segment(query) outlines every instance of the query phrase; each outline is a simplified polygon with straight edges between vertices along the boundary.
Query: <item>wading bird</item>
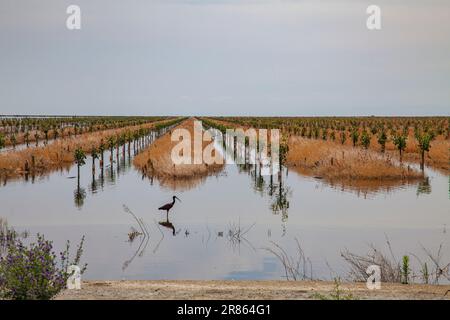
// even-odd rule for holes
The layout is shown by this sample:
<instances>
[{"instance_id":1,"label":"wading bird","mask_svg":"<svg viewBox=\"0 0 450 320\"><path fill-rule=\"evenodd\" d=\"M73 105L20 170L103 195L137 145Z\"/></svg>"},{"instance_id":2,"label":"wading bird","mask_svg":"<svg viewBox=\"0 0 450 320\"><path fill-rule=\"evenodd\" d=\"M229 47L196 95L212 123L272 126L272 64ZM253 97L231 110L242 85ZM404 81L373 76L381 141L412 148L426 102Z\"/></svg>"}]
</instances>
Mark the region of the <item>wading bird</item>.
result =
<instances>
[{"instance_id":1,"label":"wading bird","mask_svg":"<svg viewBox=\"0 0 450 320\"><path fill-rule=\"evenodd\" d=\"M172 196L173 200L171 203L168 203L158 208L158 210L165 210L167 215L167 221L168 219L168 215L169 211L173 206L175 203L175 201L176 199L180 201L181 203L181 201L178 197L174 196L173 197Z\"/></svg>"}]
</instances>

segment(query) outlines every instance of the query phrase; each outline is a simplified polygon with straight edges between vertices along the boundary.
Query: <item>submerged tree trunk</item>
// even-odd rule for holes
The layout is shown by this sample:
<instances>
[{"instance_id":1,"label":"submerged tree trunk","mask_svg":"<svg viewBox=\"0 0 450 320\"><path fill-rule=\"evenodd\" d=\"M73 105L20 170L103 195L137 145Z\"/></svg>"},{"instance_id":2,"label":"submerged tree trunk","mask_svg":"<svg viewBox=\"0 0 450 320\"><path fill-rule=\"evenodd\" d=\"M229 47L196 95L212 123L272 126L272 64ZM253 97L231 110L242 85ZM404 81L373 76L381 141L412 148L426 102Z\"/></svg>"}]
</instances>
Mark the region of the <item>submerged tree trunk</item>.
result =
<instances>
[{"instance_id":1,"label":"submerged tree trunk","mask_svg":"<svg viewBox=\"0 0 450 320\"><path fill-rule=\"evenodd\" d=\"M420 167L423 172L424 170L424 164L425 160L424 158L425 152L423 149L421 152L421 162Z\"/></svg>"},{"instance_id":2,"label":"submerged tree trunk","mask_svg":"<svg viewBox=\"0 0 450 320\"><path fill-rule=\"evenodd\" d=\"M80 186L80 166L81 165L77 164L77 185L79 189Z\"/></svg>"}]
</instances>

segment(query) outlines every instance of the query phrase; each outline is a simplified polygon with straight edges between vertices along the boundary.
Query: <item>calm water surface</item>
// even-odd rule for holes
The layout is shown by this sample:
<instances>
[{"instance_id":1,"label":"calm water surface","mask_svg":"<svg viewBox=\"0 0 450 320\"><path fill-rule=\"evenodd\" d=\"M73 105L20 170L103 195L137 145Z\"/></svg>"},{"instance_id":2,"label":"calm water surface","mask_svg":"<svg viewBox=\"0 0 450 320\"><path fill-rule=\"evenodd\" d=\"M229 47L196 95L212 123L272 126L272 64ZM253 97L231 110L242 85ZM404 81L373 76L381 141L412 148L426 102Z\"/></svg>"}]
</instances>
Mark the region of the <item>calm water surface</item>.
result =
<instances>
[{"instance_id":1,"label":"calm water surface","mask_svg":"<svg viewBox=\"0 0 450 320\"><path fill-rule=\"evenodd\" d=\"M187 183L178 183L175 191L173 184L143 177L132 166L132 158L120 151L119 167L115 161L110 167L109 154L105 153L106 166L102 175L97 163L96 175L92 176L91 158L82 168L80 186L77 186L76 167L30 181L10 181L0 187L1 216L18 230L27 230L31 234L42 233L60 249L67 239L76 244L82 236L86 236L84 260L89 265L84 278L91 279L282 279L284 272L283 265L266 249L278 244L290 255L296 256L295 238L299 240L306 256L310 258L314 278L328 279L338 275L345 276L348 268L340 254L345 249L361 254L368 252L369 244L373 244L387 251L386 240L388 236L396 256L413 253L425 258L422 246L435 251L443 244L443 261L450 261L450 238L446 229L450 226L449 177L427 169L428 181L404 186L350 186L332 185L321 180L302 176L292 171L284 171L281 179L260 176L258 167L229 165L218 175ZM132 227L139 229L136 221L123 208L123 204L146 223L150 237L138 237L132 242L128 241L128 234ZM169 201L174 194L180 198L170 213L168 223L164 213L156 209ZM241 239L230 236L230 232L239 228L243 231Z\"/></svg>"}]
</instances>

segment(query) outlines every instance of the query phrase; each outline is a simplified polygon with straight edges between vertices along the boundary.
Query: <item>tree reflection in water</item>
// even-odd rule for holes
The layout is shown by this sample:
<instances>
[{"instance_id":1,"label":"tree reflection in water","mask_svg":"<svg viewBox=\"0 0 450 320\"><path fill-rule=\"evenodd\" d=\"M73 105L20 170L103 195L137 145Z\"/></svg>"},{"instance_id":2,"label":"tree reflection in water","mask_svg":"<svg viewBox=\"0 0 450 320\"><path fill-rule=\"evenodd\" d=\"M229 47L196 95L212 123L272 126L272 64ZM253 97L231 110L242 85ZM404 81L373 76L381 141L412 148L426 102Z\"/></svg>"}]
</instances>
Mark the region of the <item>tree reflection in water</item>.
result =
<instances>
[{"instance_id":1,"label":"tree reflection in water","mask_svg":"<svg viewBox=\"0 0 450 320\"><path fill-rule=\"evenodd\" d=\"M431 190L432 191L430 182L429 177L426 177L425 179L418 184L416 195L417 194L418 197L421 194L431 194Z\"/></svg>"},{"instance_id":2,"label":"tree reflection in water","mask_svg":"<svg viewBox=\"0 0 450 320\"><path fill-rule=\"evenodd\" d=\"M81 188L79 184L78 184L76 189L74 191L74 204L80 211L82 207L83 207L86 196L86 192L84 188Z\"/></svg>"},{"instance_id":3,"label":"tree reflection in water","mask_svg":"<svg viewBox=\"0 0 450 320\"><path fill-rule=\"evenodd\" d=\"M269 206L274 214L281 214L282 222L286 222L288 219L288 213L290 204L289 200L292 196L292 192L289 186L284 183L283 177L287 177L287 169L283 167L281 172L278 173L276 183L275 180L274 175L262 175L263 167L261 164L250 165L246 163L238 166L239 171L248 173L252 180L252 188L254 191L262 196L267 196L270 198L270 202Z\"/></svg>"}]
</instances>

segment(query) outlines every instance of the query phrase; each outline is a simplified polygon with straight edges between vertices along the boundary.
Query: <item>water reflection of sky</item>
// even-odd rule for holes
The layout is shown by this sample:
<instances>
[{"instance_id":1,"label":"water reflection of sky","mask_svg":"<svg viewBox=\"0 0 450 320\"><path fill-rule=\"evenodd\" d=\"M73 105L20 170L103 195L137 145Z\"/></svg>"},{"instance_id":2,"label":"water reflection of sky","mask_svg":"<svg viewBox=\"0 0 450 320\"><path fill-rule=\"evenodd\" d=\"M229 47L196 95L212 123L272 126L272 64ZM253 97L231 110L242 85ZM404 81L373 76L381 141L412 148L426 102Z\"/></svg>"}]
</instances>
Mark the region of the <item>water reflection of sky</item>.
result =
<instances>
[{"instance_id":1,"label":"water reflection of sky","mask_svg":"<svg viewBox=\"0 0 450 320\"><path fill-rule=\"evenodd\" d=\"M85 260L89 263L86 278L99 279L278 279L284 274L281 264L264 248L271 247L271 240L295 255L295 238L299 238L306 255L312 260L314 277L329 278L334 271L342 273L346 270L340 252L346 248L358 253L366 253L370 242L385 249L385 233L389 238L396 254L416 253L421 256L421 245L436 250L443 240L445 249L450 246L449 236L443 229L450 224L448 177L429 170L429 186L420 186L425 192L418 193L417 183L365 196L350 190L336 188L323 181L302 176L292 171L284 172L282 192L289 205L284 212L273 210L280 190L277 177L273 178L273 189L270 193L270 176L260 178L252 165L246 168L229 165L221 175L209 177L194 188L175 192L183 201L176 204L169 215L177 235L157 223L165 220L165 214L156 208L170 201L174 191L166 187L161 187L156 179L152 184L131 166L131 159L120 159L121 167L117 174L117 163L113 163L113 176L107 166L102 179L98 167L93 181L90 160L82 167L80 188L86 193L82 203L75 206L76 179L67 179L76 175L76 166L67 171L55 172L32 183L13 180L0 188L1 216L18 229L26 229L32 233L41 232L61 247L67 238L75 242L86 234ZM123 210L123 203L148 224L150 236L148 243L123 271L123 265L133 257L140 245L140 238L129 244L127 235L131 226L138 227L132 217ZM235 243L228 236L229 226L239 224L244 229L254 225L241 242ZM105 153L105 164L109 166L109 155Z\"/></svg>"}]
</instances>

